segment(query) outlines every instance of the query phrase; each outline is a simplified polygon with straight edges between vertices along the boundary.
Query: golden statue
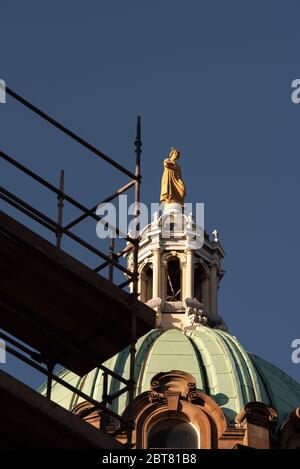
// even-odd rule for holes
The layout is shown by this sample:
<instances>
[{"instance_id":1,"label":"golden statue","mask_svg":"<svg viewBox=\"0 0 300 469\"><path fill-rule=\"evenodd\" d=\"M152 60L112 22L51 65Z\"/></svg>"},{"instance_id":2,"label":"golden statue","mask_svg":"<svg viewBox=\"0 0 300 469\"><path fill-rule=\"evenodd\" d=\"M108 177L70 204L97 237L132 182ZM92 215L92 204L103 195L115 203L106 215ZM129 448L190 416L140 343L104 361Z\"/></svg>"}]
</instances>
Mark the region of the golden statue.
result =
<instances>
[{"instance_id":1,"label":"golden statue","mask_svg":"<svg viewBox=\"0 0 300 469\"><path fill-rule=\"evenodd\" d=\"M181 178L181 171L180 167L176 162L180 157L180 151L177 149L172 147L168 158L164 160L164 170L161 183L161 190L160 201L165 204L174 203L178 203L183 205L185 195L186 195L184 183Z\"/></svg>"}]
</instances>

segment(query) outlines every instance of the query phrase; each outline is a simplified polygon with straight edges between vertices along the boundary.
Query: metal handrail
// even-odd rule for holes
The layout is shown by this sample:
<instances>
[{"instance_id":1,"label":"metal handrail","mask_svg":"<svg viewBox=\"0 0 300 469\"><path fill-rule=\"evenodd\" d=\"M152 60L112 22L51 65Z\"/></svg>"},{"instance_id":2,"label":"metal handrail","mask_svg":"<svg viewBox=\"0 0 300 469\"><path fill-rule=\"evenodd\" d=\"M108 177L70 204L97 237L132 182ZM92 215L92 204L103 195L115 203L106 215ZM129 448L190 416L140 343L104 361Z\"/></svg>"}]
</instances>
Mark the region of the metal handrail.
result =
<instances>
[{"instance_id":1,"label":"metal handrail","mask_svg":"<svg viewBox=\"0 0 300 469\"><path fill-rule=\"evenodd\" d=\"M24 363L25 363L34 369L47 376L51 381L53 380L57 382L61 385L95 406L95 408L91 409L91 412L97 409L101 409L105 413L118 420L122 423L124 422L123 418L107 407L106 403L100 402L76 388L66 381L61 378L51 371L49 371L48 364L39 358L39 354L24 346L0 331L0 338L11 344L14 348L6 344L6 351ZM128 390L126 386L112 396L107 395L107 402L110 403ZM44 363L47 367L47 369L42 367L39 363ZM31 358L24 356L20 351L26 354L30 356ZM51 395L46 396L51 400ZM107 376L110 373L104 372ZM16 350L16 348L20 350L21 351Z\"/></svg>"},{"instance_id":2,"label":"metal handrail","mask_svg":"<svg viewBox=\"0 0 300 469\"><path fill-rule=\"evenodd\" d=\"M99 157L107 162L111 165L125 174L133 180L137 180L138 176L133 173L118 163L98 149L94 146L89 143L69 129L61 124L57 121L48 115L43 111L39 109L27 100L19 95L11 89L6 86L6 93L38 115L58 129L86 148Z\"/></svg>"},{"instance_id":3,"label":"metal handrail","mask_svg":"<svg viewBox=\"0 0 300 469\"><path fill-rule=\"evenodd\" d=\"M134 273L130 271L110 257L106 255L101 251L85 241L84 240L68 230L62 227L56 222L16 196L6 189L0 186L0 198L2 199L42 225L47 228L51 231L56 233L58 229L72 239L87 249L100 257L110 264L117 268L130 277L130 279L134 278Z\"/></svg>"},{"instance_id":4,"label":"metal handrail","mask_svg":"<svg viewBox=\"0 0 300 469\"><path fill-rule=\"evenodd\" d=\"M37 182L65 200L88 216L92 217L95 221L102 221L101 217L95 214L94 213L72 197L65 193L31 170L29 169L1 150L0 151L0 157L23 172L29 176ZM125 239L134 245L137 241L137 240L126 235ZM116 227L115 229L116 234L123 234Z\"/></svg>"}]
</instances>

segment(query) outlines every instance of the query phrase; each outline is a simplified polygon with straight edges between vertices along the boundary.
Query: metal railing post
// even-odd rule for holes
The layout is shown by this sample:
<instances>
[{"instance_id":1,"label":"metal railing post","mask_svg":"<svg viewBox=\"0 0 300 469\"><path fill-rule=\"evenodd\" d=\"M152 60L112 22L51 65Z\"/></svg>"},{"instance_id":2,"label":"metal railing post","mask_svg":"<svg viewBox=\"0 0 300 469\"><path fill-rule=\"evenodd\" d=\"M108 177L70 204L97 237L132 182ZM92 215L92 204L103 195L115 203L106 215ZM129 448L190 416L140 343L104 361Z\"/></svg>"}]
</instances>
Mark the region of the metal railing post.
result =
<instances>
[{"instance_id":1,"label":"metal railing post","mask_svg":"<svg viewBox=\"0 0 300 469\"><path fill-rule=\"evenodd\" d=\"M52 375L54 370L54 366L53 363L49 362L47 362L47 369L48 373L47 378L47 387L46 396L49 400L51 399L52 383Z\"/></svg>"},{"instance_id":2,"label":"metal railing post","mask_svg":"<svg viewBox=\"0 0 300 469\"><path fill-rule=\"evenodd\" d=\"M62 195L61 195L64 191L64 170L61 170L60 174L59 185L60 194L58 194L57 197L57 204L58 210L57 225L58 225L56 233L56 246L61 249L62 229L63 212L64 200Z\"/></svg>"},{"instance_id":3,"label":"metal railing post","mask_svg":"<svg viewBox=\"0 0 300 469\"><path fill-rule=\"evenodd\" d=\"M128 448L132 448L132 436L134 428L134 401L136 385L135 380L135 365L136 343L136 312L134 307L131 314L131 332L130 355L130 376L128 414L127 443ZM136 168L135 173L136 177L135 186L135 205L134 216L135 222L134 224L135 230L134 236L137 241L139 238L140 220L139 222L140 209L140 196L141 176L140 171L141 149L142 145L141 138L141 123L140 116L138 116L137 123L135 144L136 164ZM138 260L139 244L138 242L133 245L133 271L134 275L133 280L133 297L138 298Z\"/></svg>"},{"instance_id":4,"label":"metal railing post","mask_svg":"<svg viewBox=\"0 0 300 469\"><path fill-rule=\"evenodd\" d=\"M109 258L113 260L114 259L114 255L115 239L114 237L110 237L109 240ZM114 268L113 264L111 263L109 263L109 280L113 282Z\"/></svg>"},{"instance_id":5,"label":"metal railing post","mask_svg":"<svg viewBox=\"0 0 300 469\"><path fill-rule=\"evenodd\" d=\"M105 371L103 374L103 385L102 402L105 407L105 409L106 411L107 406L108 388L108 375ZM103 409L100 420L100 429L103 431L105 431L107 424L107 420L108 415L107 414Z\"/></svg>"}]
</instances>

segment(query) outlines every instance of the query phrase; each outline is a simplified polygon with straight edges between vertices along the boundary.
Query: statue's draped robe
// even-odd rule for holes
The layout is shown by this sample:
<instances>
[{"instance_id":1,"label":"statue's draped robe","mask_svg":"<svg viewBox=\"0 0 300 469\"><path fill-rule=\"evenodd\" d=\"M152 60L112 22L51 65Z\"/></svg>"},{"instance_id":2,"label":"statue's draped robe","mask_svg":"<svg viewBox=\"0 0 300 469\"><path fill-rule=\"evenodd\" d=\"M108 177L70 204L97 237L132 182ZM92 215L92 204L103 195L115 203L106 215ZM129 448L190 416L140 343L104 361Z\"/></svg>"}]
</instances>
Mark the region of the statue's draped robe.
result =
<instances>
[{"instance_id":1,"label":"statue's draped robe","mask_svg":"<svg viewBox=\"0 0 300 469\"><path fill-rule=\"evenodd\" d=\"M181 178L181 171L180 166L168 159L164 160L164 170L161 183L161 192L160 201L163 203L178 203L183 204L185 195L185 186Z\"/></svg>"}]
</instances>

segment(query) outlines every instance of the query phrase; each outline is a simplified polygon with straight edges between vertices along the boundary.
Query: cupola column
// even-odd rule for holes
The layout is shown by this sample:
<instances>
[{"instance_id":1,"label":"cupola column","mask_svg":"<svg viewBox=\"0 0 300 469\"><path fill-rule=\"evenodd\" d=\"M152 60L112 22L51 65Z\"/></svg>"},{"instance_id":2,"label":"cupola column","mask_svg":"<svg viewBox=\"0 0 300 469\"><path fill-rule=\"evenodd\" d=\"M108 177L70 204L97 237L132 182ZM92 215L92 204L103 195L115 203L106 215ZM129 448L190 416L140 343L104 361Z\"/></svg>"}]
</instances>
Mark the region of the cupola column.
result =
<instances>
[{"instance_id":1,"label":"cupola column","mask_svg":"<svg viewBox=\"0 0 300 469\"><path fill-rule=\"evenodd\" d=\"M189 248L186 252L186 277L185 275L186 281L186 290L185 288L186 297L189 298L193 299L194 297L194 284L193 286L194 278L194 268L193 251Z\"/></svg>"},{"instance_id":2,"label":"cupola column","mask_svg":"<svg viewBox=\"0 0 300 469\"><path fill-rule=\"evenodd\" d=\"M211 273L210 280L210 307L209 311L212 315L216 315L217 313L217 290L218 286L217 269L217 265L213 264L210 269Z\"/></svg>"},{"instance_id":3,"label":"cupola column","mask_svg":"<svg viewBox=\"0 0 300 469\"><path fill-rule=\"evenodd\" d=\"M202 278L201 287L201 301L203 305L204 311L208 312L210 309L209 301L210 291L210 275L206 272L205 272Z\"/></svg>"},{"instance_id":4,"label":"cupola column","mask_svg":"<svg viewBox=\"0 0 300 469\"><path fill-rule=\"evenodd\" d=\"M155 298L159 298L160 296L161 273L161 252L159 248L155 248L153 252L153 288L152 297Z\"/></svg>"}]
</instances>

